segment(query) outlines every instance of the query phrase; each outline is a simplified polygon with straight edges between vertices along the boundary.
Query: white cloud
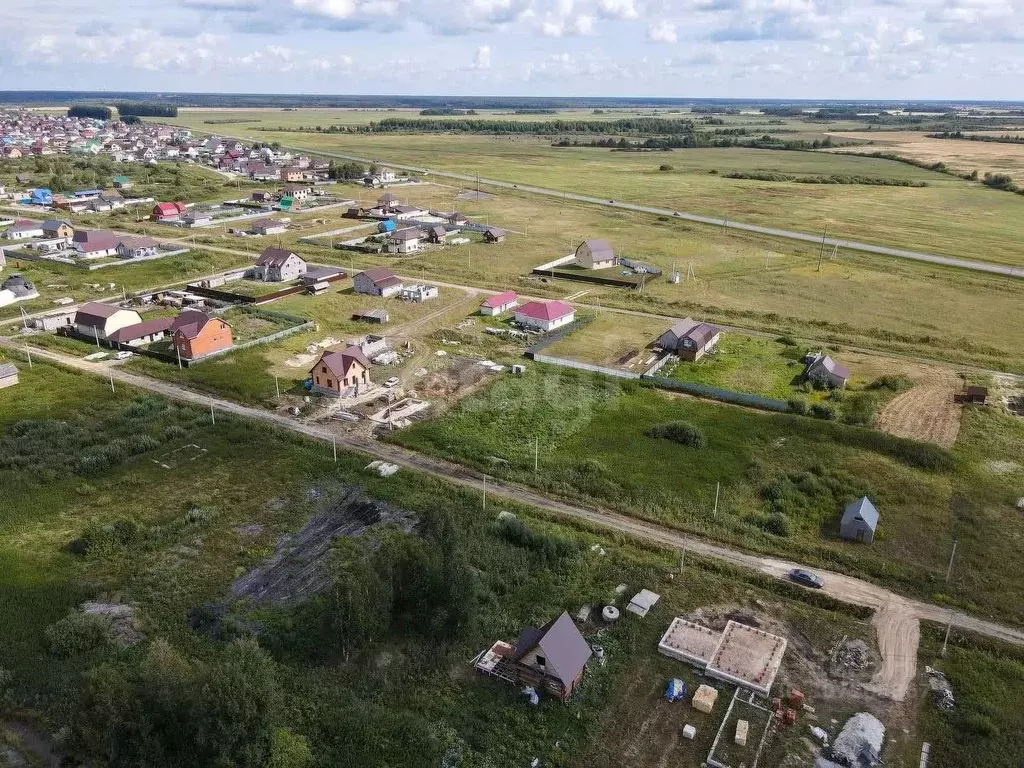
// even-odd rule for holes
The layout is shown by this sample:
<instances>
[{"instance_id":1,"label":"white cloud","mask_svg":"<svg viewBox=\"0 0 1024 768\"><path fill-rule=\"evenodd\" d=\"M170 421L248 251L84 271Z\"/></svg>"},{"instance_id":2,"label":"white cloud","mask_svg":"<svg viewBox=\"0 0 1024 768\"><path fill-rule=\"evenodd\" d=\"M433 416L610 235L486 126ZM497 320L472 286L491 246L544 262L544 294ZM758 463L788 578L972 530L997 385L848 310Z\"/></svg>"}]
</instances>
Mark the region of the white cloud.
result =
<instances>
[{"instance_id":1,"label":"white cloud","mask_svg":"<svg viewBox=\"0 0 1024 768\"><path fill-rule=\"evenodd\" d=\"M598 5L598 12L603 18L625 20L632 20L638 18L639 14L635 5L635 0L599 0Z\"/></svg>"},{"instance_id":2,"label":"white cloud","mask_svg":"<svg viewBox=\"0 0 1024 768\"><path fill-rule=\"evenodd\" d=\"M676 43L678 40L677 28L675 24L667 20L662 20L650 25L648 31L648 39L653 42L666 43Z\"/></svg>"},{"instance_id":3,"label":"white cloud","mask_svg":"<svg viewBox=\"0 0 1024 768\"><path fill-rule=\"evenodd\" d=\"M480 70L487 70L491 68L491 49L489 45L482 45L477 47L474 57L473 64L473 69Z\"/></svg>"},{"instance_id":4,"label":"white cloud","mask_svg":"<svg viewBox=\"0 0 1024 768\"><path fill-rule=\"evenodd\" d=\"M298 10L335 19L347 19L352 17L357 11L355 0L292 0L292 6Z\"/></svg>"}]
</instances>

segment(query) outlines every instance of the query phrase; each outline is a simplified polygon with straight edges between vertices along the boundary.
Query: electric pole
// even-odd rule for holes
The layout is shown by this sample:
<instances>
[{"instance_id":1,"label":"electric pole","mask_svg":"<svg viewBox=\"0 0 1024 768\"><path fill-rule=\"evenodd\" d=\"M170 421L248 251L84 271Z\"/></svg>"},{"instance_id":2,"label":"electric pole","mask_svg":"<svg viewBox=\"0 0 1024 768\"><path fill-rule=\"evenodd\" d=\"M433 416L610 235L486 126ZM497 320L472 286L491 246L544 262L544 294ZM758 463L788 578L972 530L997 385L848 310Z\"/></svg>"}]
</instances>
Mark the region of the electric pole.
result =
<instances>
[{"instance_id":1,"label":"electric pole","mask_svg":"<svg viewBox=\"0 0 1024 768\"><path fill-rule=\"evenodd\" d=\"M820 272L822 264L829 225L827 222L824 230L820 247L818 263L817 264L817 271Z\"/></svg>"}]
</instances>

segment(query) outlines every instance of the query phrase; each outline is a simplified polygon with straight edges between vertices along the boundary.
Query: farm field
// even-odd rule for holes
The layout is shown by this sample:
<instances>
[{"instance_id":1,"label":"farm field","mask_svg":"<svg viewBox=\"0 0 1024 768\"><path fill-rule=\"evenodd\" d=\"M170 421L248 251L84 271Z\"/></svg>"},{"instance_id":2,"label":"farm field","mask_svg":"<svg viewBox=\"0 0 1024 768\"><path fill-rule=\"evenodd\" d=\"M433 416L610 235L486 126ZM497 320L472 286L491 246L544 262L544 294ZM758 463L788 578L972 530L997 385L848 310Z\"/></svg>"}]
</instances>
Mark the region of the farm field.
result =
<instances>
[{"instance_id":1,"label":"farm field","mask_svg":"<svg viewBox=\"0 0 1024 768\"><path fill-rule=\"evenodd\" d=\"M500 379L440 417L395 433L392 439L408 447L449 458L563 495L587 498L637 516L757 550L780 553L873 578L912 594L943 600L1022 621L1016 596L1024 593L1024 583L996 550L1010 551L1024 535L1022 519L1013 506L1024 469L1010 458L1015 442L1024 438L1024 423L989 409L965 409L959 440L950 455L938 447L892 438L873 431L801 417L773 415L668 395L626 382L533 364L525 377ZM835 525L842 507L860 495L870 495L881 511L883 522L872 548L859 547L836 540ZM694 424L706 437L706 447L696 449L647 435L652 426L678 421ZM958 575L948 587L941 582L953 537L960 537ZM717 483L722 483L718 516L712 514ZM539 457L539 474L533 472L535 442ZM1010 472L997 471L1007 460L1014 466Z\"/></svg>"},{"instance_id":2,"label":"farm field","mask_svg":"<svg viewBox=\"0 0 1024 768\"><path fill-rule=\"evenodd\" d=\"M334 152L563 190L815 233L828 226L833 236L1006 264L1024 265L1024 256L1019 247L1022 198L985 188L981 185L888 160L845 156L827 152L789 152L741 148L680 150L650 153L612 152L605 149L552 147L550 137L398 134L343 135L259 131L259 138L313 151ZM926 188L760 181L724 178L728 172L800 175L850 175L927 182ZM248 137L259 124L231 124L224 133ZM199 119L191 124L196 130L210 130ZM672 165L671 172L658 171L660 164Z\"/></svg>"},{"instance_id":3,"label":"farm field","mask_svg":"<svg viewBox=\"0 0 1024 768\"><path fill-rule=\"evenodd\" d=\"M783 664L779 685L801 687L825 718L867 701L882 717L899 717L890 706L826 678L822 660L842 634L863 639L875 651L872 627L861 612L817 599L790 585L690 558L681 572L674 556L558 524L515 504L506 505L519 522L499 524L470 492L406 469L386 480L364 470L365 458L343 453L333 460L329 446L224 415L213 425L204 411L120 388L112 394L103 380L37 363L0 402L0 432L5 450L0 472L11 503L0 508L0 603L8 620L0 625L5 673L0 691L43 743L60 731L58 746L81 758L107 759L112 750L142 746L115 726L141 729L154 760L195 759L225 747L164 734L157 726L175 712L187 733L219 726L245 740L267 764L281 751L315 756L301 765L434 766L453 748L466 760L514 766L535 757L565 765L655 765L624 742L626 722L656 721L657 750L684 768L700 766L716 716L703 719L698 743L671 743L672 727L654 685L657 675L696 679L689 666L657 656L654 642L674 615L700 611L712 625L736 610L803 639ZM617 584L658 589L663 600L644 621L628 615L611 628L583 621L583 635L603 648L606 663L590 666L584 685L567 706L545 697L535 709L512 687L474 675L467 660L497 639L513 640L521 628L587 603L611 601ZM373 504L384 503L422 523L414 532L367 530L364 538L340 538L317 558L326 580L320 598L302 590L285 602L250 607L230 597L233 582L270 558L281 535L298 532L312 515L323 514L359 486ZM359 564L371 557L395 589L372 606L383 622L365 625L370 641L338 641L340 621L351 634L357 618L339 614L352 587L371 576ZM435 623L406 594L429 595L436 611L468 584L473 597L462 604L461 624ZM83 620L77 606L88 599L130 609L130 628L98 621ZM202 681L253 708L244 720L230 707L204 706ZM769 743L770 754L807 753L797 731L783 731ZM0 745L21 742L4 726ZM182 697L198 705L176 709ZM205 622L220 615L220 630ZM892 750L905 745L898 731Z\"/></svg>"}]
</instances>

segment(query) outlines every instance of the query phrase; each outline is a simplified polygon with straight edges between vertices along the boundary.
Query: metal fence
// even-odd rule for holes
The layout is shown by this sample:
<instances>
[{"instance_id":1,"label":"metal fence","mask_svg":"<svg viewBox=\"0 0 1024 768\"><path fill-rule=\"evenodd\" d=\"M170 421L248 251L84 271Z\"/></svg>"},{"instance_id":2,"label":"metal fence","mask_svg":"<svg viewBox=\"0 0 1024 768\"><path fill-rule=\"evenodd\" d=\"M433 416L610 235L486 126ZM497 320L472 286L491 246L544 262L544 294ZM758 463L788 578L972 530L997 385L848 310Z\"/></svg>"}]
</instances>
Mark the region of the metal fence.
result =
<instances>
[{"instance_id":1,"label":"metal fence","mask_svg":"<svg viewBox=\"0 0 1024 768\"><path fill-rule=\"evenodd\" d=\"M567 325L543 335L530 347L525 352L526 357L532 359L536 359L535 355L560 340L574 332L584 327L592 321L592 318L579 318Z\"/></svg>"},{"instance_id":2,"label":"metal fence","mask_svg":"<svg viewBox=\"0 0 1024 768\"><path fill-rule=\"evenodd\" d=\"M779 412L787 412L791 410L787 402L764 397L721 389L707 385L681 381L657 375L644 374L640 377L642 381L648 382L657 387L672 390L681 391L699 397L707 398L740 405Z\"/></svg>"},{"instance_id":3,"label":"metal fence","mask_svg":"<svg viewBox=\"0 0 1024 768\"><path fill-rule=\"evenodd\" d=\"M597 373L610 376L635 380L641 379L641 374L617 369L613 369L569 359L549 356L541 354L534 354L532 359L536 362L547 363L565 367Z\"/></svg>"}]
</instances>

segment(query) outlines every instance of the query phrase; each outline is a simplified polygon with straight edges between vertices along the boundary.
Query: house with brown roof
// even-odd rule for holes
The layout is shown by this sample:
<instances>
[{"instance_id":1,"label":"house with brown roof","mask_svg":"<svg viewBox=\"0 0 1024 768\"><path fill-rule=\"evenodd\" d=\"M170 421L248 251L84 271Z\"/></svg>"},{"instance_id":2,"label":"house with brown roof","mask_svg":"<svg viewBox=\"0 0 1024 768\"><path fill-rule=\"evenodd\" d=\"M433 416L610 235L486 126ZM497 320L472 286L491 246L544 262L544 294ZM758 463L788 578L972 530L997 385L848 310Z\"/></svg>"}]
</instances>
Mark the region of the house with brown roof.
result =
<instances>
[{"instance_id":1,"label":"house with brown roof","mask_svg":"<svg viewBox=\"0 0 1024 768\"><path fill-rule=\"evenodd\" d=\"M377 267L358 273L353 279L353 291L358 294L388 297L399 293L403 286L402 281L389 270L383 267Z\"/></svg>"},{"instance_id":2,"label":"house with brown roof","mask_svg":"<svg viewBox=\"0 0 1024 768\"><path fill-rule=\"evenodd\" d=\"M106 340L115 332L125 327L142 323L142 319L137 311L99 302L89 302L80 306L75 314L74 321L75 329L84 336L98 340Z\"/></svg>"},{"instance_id":3,"label":"house with brown roof","mask_svg":"<svg viewBox=\"0 0 1024 768\"><path fill-rule=\"evenodd\" d=\"M582 242L577 248L575 254L575 264L586 269L603 269L616 266L619 261L611 245L606 240L593 239Z\"/></svg>"},{"instance_id":4,"label":"house with brown roof","mask_svg":"<svg viewBox=\"0 0 1024 768\"><path fill-rule=\"evenodd\" d=\"M72 246L82 258L89 259L102 258L115 255L122 238L109 230L79 230L74 232L72 239Z\"/></svg>"},{"instance_id":5,"label":"house with brown roof","mask_svg":"<svg viewBox=\"0 0 1024 768\"><path fill-rule=\"evenodd\" d=\"M169 330L175 348L182 358L191 360L200 358L230 348L233 342L231 326L221 318L208 315L198 310L186 309L175 318Z\"/></svg>"},{"instance_id":6,"label":"house with brown roof","mask_svg":"<svg viewBox=\"0 0 1024 768\"><path fill-rule=\"evenodd\" d=\"M681 360L695 361L714 350L720 339L720 329L713 325L686 318L677 322L656 341L655 345L665 351L675 353Z\"/></svg>"},{"instance_id":7,"label":"house with brown roof","mask_svg":"<svg viewBox=\"0 0 1024 768\"><path fill-rule=\"evenodd\" d=\"M519 686L531 686L538 692L548 692L565 703L582 682L587 664L593 651L568 614L565 612L540 628L526 627L513 645L499 641L480 657L475 666L480 671Z\"/></svg>"},{"instance_id":8,"label":"house with brown roof","mask_svg":"<svg viewBox=\"0 0 1024 768\"><path fill-rule=\"evenodd\" d=\"M492 226L487 228L483 233L483 238L485 242L492 243L503 243L507 236L507 232L501 228Z\"/></svg>"},{"instance_id":9,"label":"house with brown roof","mask_svg":"<svg viewBox=\"0 0 1024 768\"><path fill-rule=\"evenodd\" d=\"M819 385L840 389L845 387L851 374L848 368L838 363L822 351L805 355L804 362L806 364L805 375L806 380Z\"/></svg>"},{"instance_id":10,"label":"house with brown roof","mask_svg":"<svg viewBox=\"0 0 1024 768\"><path fill-rule=\"evenodd\" d=\"M168 317L161 317L121 328L109 335L109 341L136 347L152 343L164 339L175 319Z\"/></svg>"},{"instance_id":11,"label":"house with brown roof","mask_svg":"<svg viewBox=\"0 0 1024 768\"><path fill-rule=\"evenodd\" d=\"M278 248L265 248L254 266L253 273L254 278L266 282L285 282L297 279L307 271L306 262L293 252Z\"/></svg>"},{"instance_id":12,"label":"house with brown roof","mask_svg":"<svg viewBox=\"0 0 1024 768\"><path fill-rule=\"evenodd\" d=\"M370 362L359 347L352 345L343 350L329 350L324 352L310 370L309 374L312 382L311 391L316 393L334 397L347 397L359 394L366 388L373 385L369 377Z\"/></svg>"},{"instance_id":13,"label":"house with brown roof","mask_svg":"<svg viewBox=\"0 0 1024 768\"><path fill-rule=\"evenodd\" d=\"M418 228L413 227L394 231L389 237L386 247L387 252L404 254L409 253L414 253L420 251L420 241L425 238L423 231Z\"/></svg>"},{"instance_id":14,"label":"house with brown roof","mask_svg":"<svg viewBox=\"0 0 1024 768\"><path fill-rule=\"evenodd\" d=\"M127 259L132 259L152 257L158 255L158 242L149 236L124 236L116 246L116 252L119 257Z\"/></svg>"}]
</instances>

